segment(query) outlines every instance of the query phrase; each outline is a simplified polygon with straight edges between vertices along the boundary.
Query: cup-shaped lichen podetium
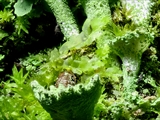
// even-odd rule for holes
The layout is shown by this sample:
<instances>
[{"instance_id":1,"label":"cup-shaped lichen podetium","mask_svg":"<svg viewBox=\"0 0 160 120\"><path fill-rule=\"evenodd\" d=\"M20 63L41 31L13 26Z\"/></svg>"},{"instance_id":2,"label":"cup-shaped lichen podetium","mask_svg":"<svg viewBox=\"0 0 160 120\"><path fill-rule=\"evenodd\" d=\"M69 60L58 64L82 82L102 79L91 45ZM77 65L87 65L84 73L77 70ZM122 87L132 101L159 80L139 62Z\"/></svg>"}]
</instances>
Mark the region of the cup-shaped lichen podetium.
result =
<instances>
[{"instance_id":1,"label":"cup-shaped lichen podetium","mask_svg":"<svg viewBox=\"0 0 160 120\"><path fill-rule=\"evenodd\" d=\"M98 75L94 75L90 80L90 82L86 84L83 84L81 83L74 86L70 86L66 87L61 84L60 84L58 88L52 85L48 88L50 89L46 89L42 86L35 80L32 83L31 81L31 86L33 90L35 96L46 111L50 114L53 119L54 120L92 120L95 104L96 104L101 94L101 90L102 86L100 83L100 79Z\"/></svg>"}]
</instances>

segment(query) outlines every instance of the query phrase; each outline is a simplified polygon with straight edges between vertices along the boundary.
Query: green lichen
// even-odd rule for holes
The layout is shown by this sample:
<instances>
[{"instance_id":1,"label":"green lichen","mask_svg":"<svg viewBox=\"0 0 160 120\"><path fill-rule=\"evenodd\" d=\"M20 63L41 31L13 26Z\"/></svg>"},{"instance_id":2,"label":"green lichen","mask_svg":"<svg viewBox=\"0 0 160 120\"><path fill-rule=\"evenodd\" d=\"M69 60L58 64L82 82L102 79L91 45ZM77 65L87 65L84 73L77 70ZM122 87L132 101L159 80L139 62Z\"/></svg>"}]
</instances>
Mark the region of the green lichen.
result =
<instances>
[{"instance_id":1,"label":"green lichen","mask_svg":"<svg viewBox=\"0 0 160 120\"><path fill-rule=\"evenodd\" d=\"M101 27L103 26L110 21L111 21L112 17L111 19L111 13L110 8L108 2L108 0L103 0L99 1L95 0L81 0L81 2L83 6L85 12L87 16L87 18L84 23L82 28L82 32L83 32L85 37L87 37L88 41L93 41L98 38L102 34Z\"/></svg>"},{"instance_id":2,"label":"green lichen","mask_svg":"<svg viewBox=\"0 0 160 120\"><path fill-rule=\"evenodd\" d=\"M148 11L151 11L151 7L152 7L154 3L153 4L152 0L121 0L123 8L124 8L128 11L132 10L131 11L131 14L125 17L127 17L127 18L132 20L134 23L135 24L140 25L144 25L144 24L148 25L150 18L151 14L152 13Z\"/></svg>"},{"instance_id":3,"label":"green lichen","mask_svg":"<svg viewBox=\"0 0 160 120\"><path fill-rule=\"evenodd\" d=\"M85 12L87 16L87 18L93 19L91 18L99 17L103 15L106 15L111 14L110 11L109 7L108 0L100 0L102 1L94 0L81 0L81 2L84 8Z\"/></svg>"},{"instance_id":4,"label":"green lichen","mask_svg":"<svg viewBox=\"0 0 160 120\"><path fill-rule=\"evenodd\" d=\"M134 93L136 88L136 80L139 72L141 61L142 55L144 52L154 40L154 33L152 28L150 24L150 17L152 4L151 0L143 1L132 1L124 0L122 3L123 7L125 7L127 12L131 10L130 18L132 24L125 24L124 27L119 26L112 23L113 22L107 24L104 28L106 32L106 38L107 40L107 36L111 36L109 40L108 38L110 49L115 52L121 59L123 64L122 63L123 73L123 84L126 95L128 98L128 94L130 94L132 98L132 93ZM142 6L144 6L143 10Z\"/></svg>"},{"instance_id":5,"label":"green lichen","mask_svg":"<svg viewBox=\"0 0 160 120\"><path fill-rule=\"evenodd\" d=\"M60 84L58 88L52 85L48 88L50 89L46 89L42 86L35 80L31 83L31 86L33 90L35 96L46 111L50 114L53 119L54 120L92 120L94 109L94 107L98 100L101 94L101 90L102 86L100 83L100 79L98 75L94 75L90 80L91 81L87 84L78 84L74 86L68 86L67 88Z\"/></svg>"},{"instance_id":6,"label":"green lichen","mask_svg":"<svg viewBox=\"0 0 160 120\"><path fill-rule=\"evenodd\" d=\"M70 9L66 0L45 0L51 9L56 18L57 21L60 27L62 32L67 39L71 37L73 35L77 35L79 34L79 30L72 12Z\"/></svg>"}]
</instances>

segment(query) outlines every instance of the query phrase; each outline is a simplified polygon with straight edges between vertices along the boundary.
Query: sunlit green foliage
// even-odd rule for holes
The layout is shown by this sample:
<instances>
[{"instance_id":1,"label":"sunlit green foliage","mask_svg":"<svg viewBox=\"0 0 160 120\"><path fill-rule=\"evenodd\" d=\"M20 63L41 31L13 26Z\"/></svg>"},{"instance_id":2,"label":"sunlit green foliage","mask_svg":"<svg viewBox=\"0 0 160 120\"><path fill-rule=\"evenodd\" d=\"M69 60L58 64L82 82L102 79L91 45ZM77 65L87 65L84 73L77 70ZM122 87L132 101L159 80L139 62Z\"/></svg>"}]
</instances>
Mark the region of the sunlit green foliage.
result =
<instances>
[{"instance_id":1,"label":"sunlit green foliage","mask_svg":"<svg viewBox=\"0 0 160 120\"><path fill-rule=\"evenodd\" d=\"M55 94L59 93L55 91L61 89L54 86L61 73L65 71L72 72L76 77L78 86L87 84L93 75L98 74L103 85L102 93L94 109L94 115L92 116L94 120L125 120L134 119L139 120L160 119L160 111L159 107L160 103L160 83L159 79L160 75L160 63L159 59L160 55L159 42L159 36L160 16L159 12L160 0L143 0L139 1L131 0L77 0L68 0L65 2L62 0L55 0L54 2L50 0L0 0L0 28L0 74L7 69L8 62L15 55L8 57L17 47L23 57L19 56L15 59L13 61L16 66L10 65L10 68L13 67L12 71L12 75L5 75L5 77L1 78L0 89L0 119L9 120L13 119L14 120L36 120L40 119L45 120L50 120L51 118L49 114L44 110L50 109L50 106L44 107L44 103L41 107L42 102L39 95L43 95L42 93L48 91L53 94L50 88L54 88ZM40 17L46 16L50 18L44 11L51 13L55 16L60 27L57 32L63 31L64 39L68 40L56 48L49 49L41 51L37 50L28 54L23 55L23 47L28 46L29 49L35 48L40 44L35 44L30 48L31 41L39 41L39 38L45 34L44 26L48 28L51 23L47 24L43 23L46 19L35 27L35 22L34 18L39 21ZM32 80L37 80L43 89L41 93L33 94L30 84ZM54 37L60 34L55 33L57 26L51 30L49 30ZM82 101L87 99L88 96L83 99L84 96L80 96ZM78 17L85 16L82 22ZM31 33L31 31L37 31L38 34ZM62 91L70 89L62 87ZM45 101L50 100L47 98L42 99ZM51 41L56 42L54 39L48 39ZM47 40L46 35L43 39ZM39 36L38 39L33 36ZM55 101L53 105L57 105ZM65 106L65 102L61 107ZM77 105L75 109L79 109ZM81 22L81 25L76 23ZM79 102L77 97L76 101Z\"/></svg>"},{"instance_id":2,"label":"sunlit green foliage","mask_svg":"<svg viewBox=\"0 0 160 120\"><path fill-rule=\"evenodd\" d=\"M31 72L35 72L38 68L39 67L45 62L48 61L48 56L46 54L38 53L40 54L32 55L34 54L29 54L29 56L25 58L19 60L22 61L20 63L26 70Z\"/></svg>"},{"instance_id":3,"label":"sunlit green foliage","mask_svg":"<svg viewBox=\"0 0 160 120\"><path fill-rule=\"evenodd\" d=\"M28 83L30 82L28 80L27 82L28 73L24 74L23 75L23 70L22 68L19 72L15 66L14 67L12 70L13 74L10 80L6 82L2 82L0 85L1 86L0 99L0 118L3 120L9 120L11 119L16 120L20 119L24 120L29 119L40 119L49 120L50 118L50 116L46 113L35 99L32 93L32 91Z\"/></svg>"},{"instance_id":4,"label":"sunlit green foliage","mask_svg":"<svg viewBox=\"0 0 160 120\"><path fill-rule=\"evenodd\" d=\"M0 11L0 24L4 24L8 22L12 22L10 21L14 19L14 14L13 16L12 11L8 11L5 9L2 11Z\"/></svg>"},{"instance_id":5,"label":"sunlit green foliage","mask_svg":"<svg viewBox=\"0 0 160 120\"><path fill-rule=\"evenodd\" d=\"M5 55L0 54L0 61L3 60L4 56ZM0 72L4 71L3 70L3 68L0 68Z\"/></svg>"}]
</instances>

